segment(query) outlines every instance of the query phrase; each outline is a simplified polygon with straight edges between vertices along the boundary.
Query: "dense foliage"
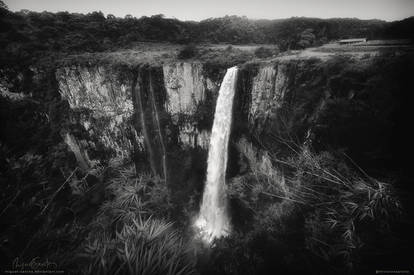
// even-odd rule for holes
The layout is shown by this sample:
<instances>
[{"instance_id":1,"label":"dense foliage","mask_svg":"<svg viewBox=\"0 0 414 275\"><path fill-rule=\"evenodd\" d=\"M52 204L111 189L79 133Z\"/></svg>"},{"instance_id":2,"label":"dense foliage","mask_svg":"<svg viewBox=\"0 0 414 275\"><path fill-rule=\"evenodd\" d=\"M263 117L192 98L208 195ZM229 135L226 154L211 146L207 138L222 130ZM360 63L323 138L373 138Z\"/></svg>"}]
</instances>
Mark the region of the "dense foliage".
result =
<instances>
[{"instance_id":1,"label":"dense foliage","mask_svg":"<svg viewBox=\"0 0 414 275\"><path fill-rule=\"evenodd\" d=\"M85 228L89 233L78 249L78 253L69 259L68 268L77 270L84 274L186 274L193 274L195 261L189 252L188 246L183 240L181 232L175 229L173 223L164 221L172 210L169 198L169 192L164 182L157 178L144 174L137 175L134 166L127 165L123 167L116 167L108 180L105 192L108 199L103 203L95 220Z\"/></svg>"},{"instance_id":2,"label":"dense foliage","mask_svg":"<svg viewBox=\"0 0 414 275\"><path fill-rule=\"evenodd\" d=\"M391 185L374 179L337 153L329 152L316 153L309 148L295 145L293 141L285 141L292 153L282 158L257 149L242 138L237 145L249 166L247 172L232 179L228 190L231 203L234 232L230 238L217 241L210 260L210 265L205 267L204 274L299 274L364 274L377 267L388 267L393 251L407 247L401 242L393 241L391 236L396 233L393 224L401 216L401 204L396 198ZM377 253L376 259L382 260L376 263L372 251ZM381 239L383 244L376 240Z\"/></svg>"},{"instance_id":3,"label":"dense foliage","mask_svg":"<svg viewBox=\"0 0 414 275\"><path fill-rule=\"evenodd\" d=\"M184 22L159 15L141 18L105 16L100 12L81 14L20 11L13 14L0 0L0 38L3 84L16 92L0 96L0 210L0 255L9 267L16 255L24 259L39 257L56 261L65 272L77 274L289 274L297 272L311 274L369 273L376 269L396 267L395 257L403 259L405 250L411 244L403 233L394 239L398 224L408 232L413 227L401 222L402 206L407 206L391 181L396 179L389 171L401 176L406 171L410 171L405 180L412 179L411 163L397 157L394 152L405 152L412 139L407 130L406 120L411 114L407 92L412 90L411 72L414 65L412 57L396 55L379 57L372 64L362 57L360 62L340 56L323 63L309 58L304 64L292 62L293 66L306 66L306 70L290 71L295 75L290 102L275 122L259 136L257 131L246 139L238 139L245 122L240 114L234 122L232 150L229 154L228 193L233 229L230 238L217 240L211 249L200 248L192 240L191 223L198 210L205 178L207 151L199 149L182 149L176 144L169 146L168 157L171 173L166 181L150 174L145 165L134 167L132 159L111 159L84 170L77 167L75 158L61 139L62 131L68 128L80 135L84 132L75 127L67 102L60 99L53 67L38 80L27 65L46 56L73 54L73 58L88 63L85 52L104 52L130 47L141 40L188 44L179 53L179 58L206 60L202 69L216 84L221 82L225 68L257 58L267 58L287 49L301 49L339 38L358 37L378 38L383 37L412 38L413 18L391 23L375 20L294 18L279 20L250 20L244 17L230 16L196 22ZM199 130L211 129L216 98L209 92L206 101L197 106L193 119L197 121ZM267 43L248 53L234 45L207 48L191 43ZM299 145L289 138L304 135L309 126L313 126L312 145ZM258 74L252 61L249 70L241 71L242 76ZM23 72L13 69L17 65L25 66ZM180 123L190 118L183 115L177 119ZM234 106L241 107L239 97Z\"/></svg>"},{"instance_id":4,"label":"dense foliage","mask_svg":"<svg viewBox=\"0 0 414 275\"><path fill-rule=\"evenodd\" d=\"M248 43L277 44L281 50L302 48L323 43L334 39L354 37L382 38L386 37L403 38L412 38L412 27L414 23L412 18L397 22L389 23L377 20L339 19L295 18L273 20L252 20L245 17L231 16L220 18L212 18L198 22L182 21L175 19L166 18L162 15L137 18L128 15L123 18L118 18L110 14L106 16L101 12L94 12L87 14L83 14L64 12L35 12L24 10L17 12L11 12L4 6L0 6L0 45L3 50L0 57L4 61L12 62L16 60L28 61L37 56L52 52L96 52L129 47L135 42L150 41L181 43L223 43L244 44Z\"/></svg>"},{"instance_id":5,"label":"dense foliage","mask_svg":"<svg viewBox=\"0 0 414 275\"><path fill-rule=\"evenodd\" d=\"M179 52L178 57L180 59L188 59L196 56L196 55L198 51L197 47L194 44L190 44L185 47Z\"/></svg>"}]
</instances>

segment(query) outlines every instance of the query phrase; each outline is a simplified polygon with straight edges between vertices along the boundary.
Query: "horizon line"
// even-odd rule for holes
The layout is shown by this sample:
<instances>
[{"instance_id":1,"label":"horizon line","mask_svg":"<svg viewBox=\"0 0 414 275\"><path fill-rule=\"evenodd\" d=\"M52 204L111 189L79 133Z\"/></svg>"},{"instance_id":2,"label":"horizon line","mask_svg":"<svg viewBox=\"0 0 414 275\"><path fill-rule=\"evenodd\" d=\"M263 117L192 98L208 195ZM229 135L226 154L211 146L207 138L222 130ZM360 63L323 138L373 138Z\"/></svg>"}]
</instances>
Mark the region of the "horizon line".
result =
<instances>
[{"instance_id":1,"label":"horizon line","mask_svg":"<svg viewBox=\"0 0 414 275\"><path fill-rule=\"evenodd\" d=\"M261 17L263 18L255 17L250 17L245 15L229 14L218 16L214 16L206 17L202 19L180 19L175 16L171 15L167 15L163 13L154 14L150 15L142 15L138 16L133 14L126 14L122 16L116 15L112 13L108 12L104 12L100 10L89 11L85 12L81 12L65 10L48 10L38 11L34 10L26 9L13 10L9 8L8 10L15 13L23 13L27 11L31 12L40 13L46 12L49 13L55 13L66 12L72 14L78 14L87 15L96 12L104 14L105 17L112 15L120 19L125 19L126 16L130 15L134 18L138 19L144 17L150 17L161 16L166 19L175 19L184 22L200 22L205 21L211 19L216 19L236 16L234 17L246 18L253 21L266 20L270 21L279 20L286 20L295 18L318 19L324 20L341 19L351 19L365 21L379 21L392 22L401 21L409 18L414 17L414 15L397 19L389 19L373 18L347 17L321 17L313 16L297 15L293 15L285 17L271 18Z\"/></svg>"}]
</instances>

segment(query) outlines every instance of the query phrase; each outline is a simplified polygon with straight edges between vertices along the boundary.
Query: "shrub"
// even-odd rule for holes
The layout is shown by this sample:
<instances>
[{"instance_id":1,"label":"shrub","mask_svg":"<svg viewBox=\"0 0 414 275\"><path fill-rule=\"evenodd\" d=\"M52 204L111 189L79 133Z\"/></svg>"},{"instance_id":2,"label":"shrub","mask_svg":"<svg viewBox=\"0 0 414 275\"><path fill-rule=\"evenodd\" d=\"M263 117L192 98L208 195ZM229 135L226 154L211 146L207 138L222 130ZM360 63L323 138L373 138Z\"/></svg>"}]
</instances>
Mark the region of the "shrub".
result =
<instances>
[{"instance_id":1,"label":"shrub","mask_svg":"<svg viewBox=\"0 0 414 275\"><path fill-rule=\"evenodd\" d=\"M121 224L129 222L131 218L136 218L140 216L147 217L151 216L162 217L168 217L171 207L169 192L167 187L164 181L157 177L153 177L148 174L144 174L136 175L135 166L132 164L123 168L114 169L113 174L109 180L106 190L107 195L110 199L104 202L100 209L101 216L97 219L109 219L111 224L120 222Z\"/></svg>"},{"instance_id":2,"label":"shrub","mask_svg":"<svg viewBox=\"0 0 414 275\"><path fill-rule=\"evenodd\" d=\"M255 50L255 56L259 58L267 58L278 54L279 52L279 50L277 46L273 47L275 48L264 47L260 47Z\"/></svg>"},{"instance_id":3,"label":"shrub","mask_svg":"<svg viewBox=\"0 0 414 275\"><path fill-rule=\"evenodd\" d=\"M143 275L166 274L194 274L194 263L188 252L190 252L183 242L178 231L174 230L171 223L167 223L163 221L150 218L145 221L139 217L132 219L113 235L104 229L98 234L91 234L82 252L77 256L86 260L86 266L82 269L82 273L87 274L139 274Z\"/></svg>"},{"instance_id":4,"label":"shrub","mask_svg":"<svg viewBox=\"0 0 414 275\"><path fill-rule=\"evenodd\" d=\"M188 44L179 52L178 57L180 59L189 59L194 57L197 55L199 51L197 47L193 44Z\"/></svg>"},{"instance_id":5,"label":"shrub","mask_svg":"<svg viewBox=\"0 0 414 275\"><path fill-rule=\"evenodd\" d=\"M285 266L290 272L297 267L288 259L282 259L276 264L266 260L267 254L279 255L283 249L283 255L294 254L298 257L313 257L319 264L317 268L311 261L312 269L331 270L354 271L361 258L370 256L363 254L361 247L381 248L375 238L383 238L391 234L391 224L399 218L402 212L401 205L395 195L391 185L372 178L349 159L339 157L338 153L326 152L315 153L310 148L290 143L291 153L283 158L258 149L242 138L238 143L238 149L248 162L250 171L246 174L233 179L229 184L229 198L238 203L232 203L233 213L243 212L244 221L234 216L233 222L241 222L243 245L249 247L248 258L259 257L267 266L262 267L268 271Z\"/></svg>"},{"instance_id":6,"label":"shrub","mask_svg":"<svg viewBox=\"0 0 414 275\"><path fill-rule=\"evenodd\" d=\"M296 169L293 179L294 183L289 195L309 206L310 210L305 220L305 239L306 247L314 253L329 262L340 261L347 269L352 270L359 259L359 250L365 244L376 245L369 238L365 238L367 230L372 234L376 233L383 236L390 234L389 230L391 223L397 219L402 212L400 203L395 196L391 185L377 180L369 176L365 172L351 169L344 161L327 152L316 154L304 147L296 158L291 163Z\"/></svg>"},{"instance_id":7,"label":"shrub","mask_svg":"<svg viewBox=\"0 0 414 275\"><path fill-rule=\"evenodd\" d=\"M131 163L120 167L115 165L107 169L105 194L108 199L101 205L98 215L94 221L89 224L86 230L87 236L77 250L77 254L69 260L67 265L69 269L78 266L72 271L86 274L193 274L194 260L190 257L188 248L180 236L180 232L174 229L172 223L165 222L164 218L169 216L171 209L168 190L164 182L158 178L145 174L136 175L135 168Z\"/></svg>"}]
</instances>

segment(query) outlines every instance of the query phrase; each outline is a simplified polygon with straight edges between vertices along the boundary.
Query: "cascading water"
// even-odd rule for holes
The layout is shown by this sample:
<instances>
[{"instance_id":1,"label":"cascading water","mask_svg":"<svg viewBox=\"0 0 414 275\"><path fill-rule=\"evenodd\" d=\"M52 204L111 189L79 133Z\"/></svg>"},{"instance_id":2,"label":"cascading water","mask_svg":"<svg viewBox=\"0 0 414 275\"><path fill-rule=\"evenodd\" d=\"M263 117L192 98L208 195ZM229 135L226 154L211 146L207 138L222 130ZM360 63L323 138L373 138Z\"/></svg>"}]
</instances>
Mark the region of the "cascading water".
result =
<instances>
[{"instance_id":1,"label":"cascading water","mask_svg":"<svg viewBox=\"0 0 414 275\"><path fill-rule=\"evenodd\" d=\"M216 106L213 126L210 141L208 159L207 177L201 206L199 215L194 225L198 229L201 239L208 243L216 238L229 235L230 229L230 221L227 213L227 209L225 177L227 165L228 145L231 127L232 117L232 109L238 70L236 66L227 70L220 88Z\"/></svg>"}]
</instances>

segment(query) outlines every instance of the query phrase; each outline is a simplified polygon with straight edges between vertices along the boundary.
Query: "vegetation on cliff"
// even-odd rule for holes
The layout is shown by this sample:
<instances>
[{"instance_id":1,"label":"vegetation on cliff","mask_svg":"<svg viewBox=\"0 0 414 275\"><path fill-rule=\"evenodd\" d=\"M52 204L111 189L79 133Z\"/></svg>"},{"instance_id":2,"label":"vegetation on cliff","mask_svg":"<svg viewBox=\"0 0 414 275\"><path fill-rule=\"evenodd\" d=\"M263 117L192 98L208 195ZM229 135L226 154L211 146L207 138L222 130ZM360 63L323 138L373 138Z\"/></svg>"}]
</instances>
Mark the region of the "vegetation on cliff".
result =
<instances>
[{"instance_id":1,"label":"vegetation on cliff","mask_svg":"<svg viewBox=\"0 0 414 275\"><path fill-rule=\"evenodd\" d=\"M309 274L355 274L362 274L378 266L387 266L388 259L393 257L396 250L405 246L402 242L394 242L390 236L395 236L397 228L393 224L401 218L402 208L391 185L372 178L353 164L349 159L337 152L323 152L316 154L313 149L295 144L293 140L275 141L274 145L287 147L290 153L282 157L259 150L242 138L237 145L244 157L248 168L244 173L230 180L228 193L230 198L234 228L233 234L227 239L219 240L213 250L211 260L214 264L207 266L205 274L269 274L280 272L287 274L299 274L305 272ZM371 251L376 251L381 255L382 263L372 263ZM378 243L377 238L381 239L388 244Z\"/></svg>"},{"instance_id":2,"label":"vegetation on cliff","mask_svg":"<svg viewBox=\"0 0 414 275\"><path fill-rule=\"evenodd\" d=\"M319 45L331 40L351 37L386 38L412 38L413 19L411 18L402 21L389 23L377 20L339 19L295 18L272 20L252 20L245 17L229 16L221 18L212 18L198 22L189 22L166 18L162 15L154 15L150 17L135 18L129 15L124 18L118 18L110 14L106 16L101 12L95 12L84 15L75 13L61 12L56 13L46 12L39 13L26 10L18 12L11 12L3 4L0 8L0 45L3 50L0 57L3 62L12 63L16 61L27 63L37 59L41 56L47 56L51 53L70 53L110 51L129 48L138 42L166 42L183 44L192 43L223 43L242 44L253 43L277 45L281 50L296 49Z\"/></svg>"},{"instance_id":3,"label":"vegetation on cliff","mask_svg":"<svg viewBox=\"0 0 414 275\"><path fill-rule=\"evenodd\" d=\"M411 147L412 137L408 130L412 116L410 94L413 89L414 60L411 47L357 54L320 52L314 57L282 54L278 51L307 48L334 39L354 36L411 38L412 18L399 22L388 23L374 20L293 18L281 20L252 20L242 17L230 16L196 22L183 22L158 15L142 18L105 16L99 12L89 14L12 12L0 4L1 85L0 108L0 256L8 268L16 256L20 259L47 258L67 273L172 274L262 274L285 273L328 274L369 273L379 269L393 269L407 260L412 226L409 221L412 185L411 163L400 157ZM205 178L207 151L200 147L182 146L179 141L180 127L187 123L199 132L211 130L218 89L226 68L241 64L234 109L228 171L228 193L233 228L229 238L216 240L212 248L207 249L193 240L192 222L198 211ZM111 132L103 132L116 122L104 104L95 106L97 113L109 112L108 117L93 113L86 103L98 104L102 92L124 103L134 103L125 122L134 131L118 133L129 141L138 133L144 136L140 149L131 143L132 152L116 154L114 143L103 144L102 140L118 138ZM162 64L178 57L182 62L198 61L197 66L186 66L193 76L188 78L190 112L182 112L182 99L178 95L174 115L166 109L167 93ZM93 159L88 167L80 167L63 138L68 132L81 142ZM83 105L73 109L64 97L58 82L70 77L81 83L67 94L78 93ZM191 45L184 47L173 44L149 43L137 50L132 48L142 41L178 43L265 43L270 45ZM184 85L176 68L170 82L172 93ZM250 121L252 103L263 114ZM59 80L57 67L73 70ZM252 95L254 82L261 80L260 93ZM93 90L97 97L88 99L86 92ZM92 76L87 82L80 74ZM119 98L121 91L129 95ZM112 68L106 72L101 66ZM260 73L268 77L257 78Z\"/></svg>"}]
</instances>

